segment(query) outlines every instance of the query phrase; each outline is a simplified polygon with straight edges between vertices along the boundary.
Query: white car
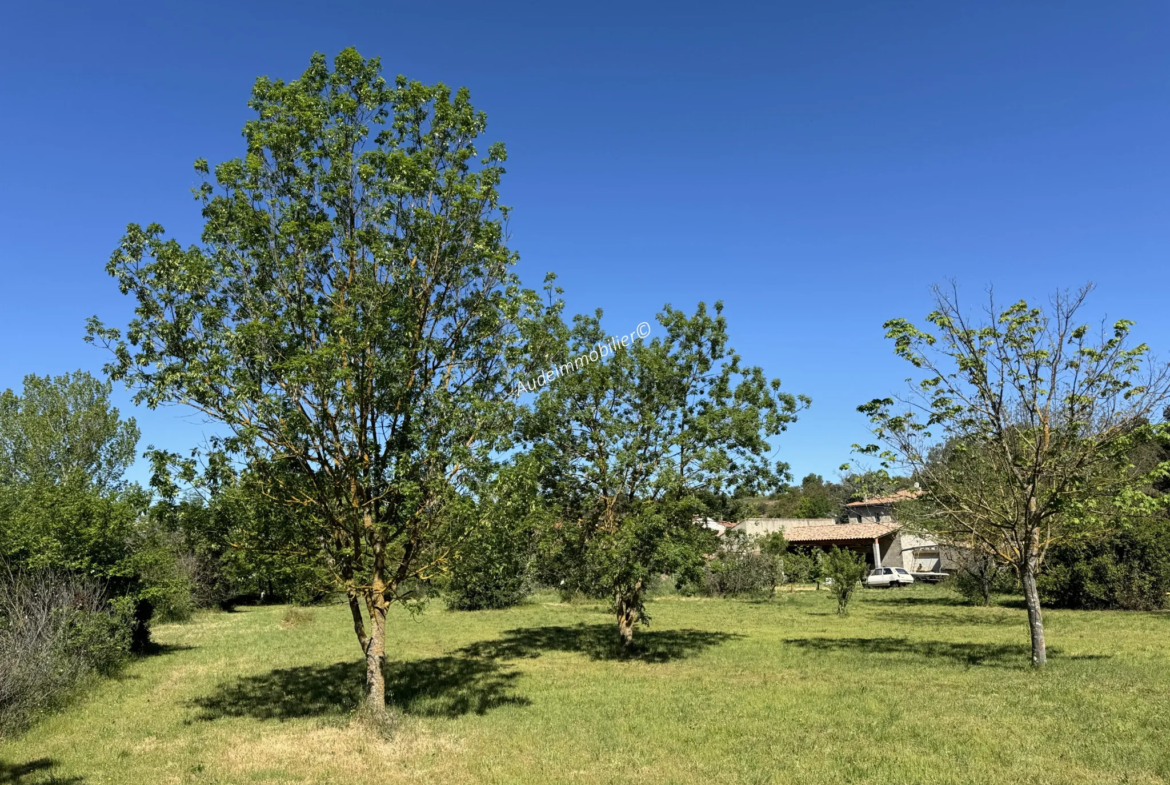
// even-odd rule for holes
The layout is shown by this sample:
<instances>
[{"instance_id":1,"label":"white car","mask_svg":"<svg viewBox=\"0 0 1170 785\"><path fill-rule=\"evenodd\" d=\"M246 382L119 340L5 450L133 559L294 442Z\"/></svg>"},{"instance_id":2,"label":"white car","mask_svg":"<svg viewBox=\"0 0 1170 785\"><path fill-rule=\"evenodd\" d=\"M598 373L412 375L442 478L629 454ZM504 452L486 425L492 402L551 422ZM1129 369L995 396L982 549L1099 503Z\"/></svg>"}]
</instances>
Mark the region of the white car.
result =
<instances>
[{"instance_id":1,"label":"white car","mask_svg":"<svg viewBox=\"0 0 1170 785\"><path fill-rule=\"evenodd\" d=\"M907 570L899 568L879 568L871 571L865 581L866 585L872 587L892 587L898 585L910 585L915 582L915 578Z\"/></svg>"}]
</instances>

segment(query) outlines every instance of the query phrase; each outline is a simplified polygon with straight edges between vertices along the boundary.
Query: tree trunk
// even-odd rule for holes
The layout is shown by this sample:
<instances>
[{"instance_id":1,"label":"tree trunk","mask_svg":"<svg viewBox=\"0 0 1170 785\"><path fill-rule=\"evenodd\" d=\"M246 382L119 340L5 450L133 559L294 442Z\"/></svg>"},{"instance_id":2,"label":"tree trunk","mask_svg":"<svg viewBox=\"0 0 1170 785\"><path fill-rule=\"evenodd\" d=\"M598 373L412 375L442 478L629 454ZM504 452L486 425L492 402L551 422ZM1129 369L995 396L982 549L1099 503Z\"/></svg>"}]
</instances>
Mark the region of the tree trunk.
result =
<instances>
[{"instance_id":1,"label":"tree trunk","mask_svg":"<svg viewBox=\"0 0 1170 785\"><path fill-rule=\"evenodd\" d=\"M379 716L385 712L386 696L383 668L385 653L386 608L384 602L376 602L371 605L371 632L365 646L366 666L366 708Z\"/></svg>"},{"instance_id":2,"label":"tree trunk","mask_svg":"<svg viewBox=\"0 0 1170 785\"><path fill-rule=\"evenodd\" d=\"M616 610L619 634L622 650L629 651L633 646L634 626L637 620L638 597L636 593L630 596L617 595Z\"/></svg>"},{"instance_id":3,"label":"tree trunk","mask_svg":"<svg viewBox=\"0 0 1170 785\"><path fill-rule=\"evenodd\" d=\"M979 578L983 604L986 608L991 606L992 592L992 584L994 573L994 568L989 559L985 557L981 565L982 569Z\"/></svg>"},{"instance_id":4,"label":"tree trunk","mask_svg":"<svg viewBox=\"0 0 1170 785\"><path fill-rule=\"evenodd\" d=\"M1046 663L1046 647L1041 608L1036 583L1036 567L1033 559L1029 558L1026 563L1022 578L1027 608L1032 650L1032 664L1036 667L1043 667Z\"/></svg>"}]
</instances>

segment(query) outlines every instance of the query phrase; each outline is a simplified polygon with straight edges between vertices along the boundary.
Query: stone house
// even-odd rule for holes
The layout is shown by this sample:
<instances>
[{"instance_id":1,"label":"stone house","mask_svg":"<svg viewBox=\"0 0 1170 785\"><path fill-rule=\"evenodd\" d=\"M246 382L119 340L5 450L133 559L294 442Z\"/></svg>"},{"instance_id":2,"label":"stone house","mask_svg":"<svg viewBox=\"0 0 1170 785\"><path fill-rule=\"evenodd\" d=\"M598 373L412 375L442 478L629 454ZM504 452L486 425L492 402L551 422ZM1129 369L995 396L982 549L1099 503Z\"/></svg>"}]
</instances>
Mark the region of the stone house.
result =
<instances>
[{"instance_id":1,"label":"stone house","mask_svg":"<svg viewBox=\"0 0 1170 785\"><path fill-rule=\"evenodd\" d=\"M937 542L902 530L894 515L894 504L914 498L915 491L900 491L888 496L872 498L846 505L846 515L842 521L831 519L775 519L755 518L742 521L734 528L752 537L782 530L789 544L799 547L827 550L833 547L847 548L863 555L868 567L900 567L912 573L921 572L939 573L947 571L950 562Z\"/></svg>"}]
</instances>

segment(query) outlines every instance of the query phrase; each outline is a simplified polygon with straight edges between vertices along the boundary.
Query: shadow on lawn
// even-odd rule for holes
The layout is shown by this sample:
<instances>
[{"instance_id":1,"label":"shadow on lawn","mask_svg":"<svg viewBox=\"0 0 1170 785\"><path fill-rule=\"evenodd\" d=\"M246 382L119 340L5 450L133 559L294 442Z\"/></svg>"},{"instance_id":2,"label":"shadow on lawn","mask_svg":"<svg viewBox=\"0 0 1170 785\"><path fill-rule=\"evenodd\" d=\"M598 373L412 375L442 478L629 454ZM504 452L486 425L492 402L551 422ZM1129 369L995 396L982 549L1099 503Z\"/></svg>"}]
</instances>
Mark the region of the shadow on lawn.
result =
<instances>
[{"instance_id":1,"label":"shadow on lawn","mask_svg":"<svg viewBox=\"0 0 1170 785\"><path fill-rule=\"evenodd\" d=\"M957 607L972 607L970 603L958 596L943 596L899 595L900 589L886 589L868 589L862 596L867 604L917 607L930 606Z\"/></svg>"},{"instance_id":2,"label":"shadow on lawn","mask_svg":"<svg viewBox=\"0 0 1170 785\"><path fill-rule=\"evenodd\" d=\"M481 714L503 705L526 706L531 701L511 691L520 673L507 664L507 660L534 658L546 651L579 652L595 660L622 660L614 624L550 626L509 630L499 639L474 643L446 656L403 662L386 662L387 700L405 714L452 718L472 713ZM198 720L209 721L227 717L245 717L282 721L297 718L343 715L359 707L364 683L364 662L356 661L329 665L282 668L220 685L212 695L195 699ZM689 630L640 631L635 638L636 648L628 658L655 664L685 658L701 650L741 636L732 634Z\"/></svg>"},{"instance_id":3,"label":"shadow on lawn","mask_svg":"<svg viewBox=\"0 0 1170 785\"><path fill-rule=\"evenodd\" d=\"M819 652L846 651L867 654L910 654L929 659L945 659L968 666L1028 666L1031 653L1029 645L1015 644L960 643L942 641L912 641L905 638L880 637L876 638L810 638L788 639L784 643L798 647ZM1050 655L1056 654L1057 650L1049 648Z\"/></svg>"},{"instance_id":4,"label":"shadow on lawn","mask_svg":"<svg viewBox=\"0 0 1170 785\"><path fill-rule=\"evenodd\" d=\"M334 663L327 666L301 666L274 670L262 675L245 677L220 687L213 695L196 699L195 703L201 710L196 719L212 720L228 717L250 717L266 720L278 720L346 714L360 706L365 676L364 661ZM413 661L386 663L387 700L404 713L422 716L455 717L470 713L481 714L500 705L526 705L528 700L509 693L511 683L520 675L514 671L506 671L495 662L464 657L446 656Z\"/></svg>"},{"instance_id":5,"label":"shadow on lawn","mask_svg":"<svg viewBox=\"0 0 1170 785\"><path fill-rule=\"evenodd\" d=\"M635 660L653 663L662 663L686 658L708 648L743 636L736 634L685 629L679 630L639 630L635 633L633 650L627 653L620 648L615 624L607 624L522 628L505 631L500 639L478 642L463 648L460 652L472 657L493 660L535 658L547 651L554 651L584 654L593 660Z\"/></svg>"},{"instance_id":6,"label":"shadow on lawn","mask_svg":"<svg viewBox=\"0 0 1170 785\"><path fill-rule=\"evenodd\" d=\"M43 775L58 764L55 760L48 758L41 758L22 764L10 764L0 759L0 785L23 785L27 782L26 778L35 775L37 783L45 783L45 785L81 785L85 780L79 777L58 778L49 773L46 780Z\"/></svg>"},{"instance_id":7,"label":"shadow on lawn","mask_svg":"<svg viewBox=\"0 0 1170 785\"><path fill-rule=\"evenodd\" d=\"M985 612L957 613L926 613L918 611L913 612L898 610L878 610L873 615L873 619L895 624L913 626L1005 626L1026 628L1026 620L1016 615L989 614L990 608L979 608Z\"/></svg>"}]
</instances>

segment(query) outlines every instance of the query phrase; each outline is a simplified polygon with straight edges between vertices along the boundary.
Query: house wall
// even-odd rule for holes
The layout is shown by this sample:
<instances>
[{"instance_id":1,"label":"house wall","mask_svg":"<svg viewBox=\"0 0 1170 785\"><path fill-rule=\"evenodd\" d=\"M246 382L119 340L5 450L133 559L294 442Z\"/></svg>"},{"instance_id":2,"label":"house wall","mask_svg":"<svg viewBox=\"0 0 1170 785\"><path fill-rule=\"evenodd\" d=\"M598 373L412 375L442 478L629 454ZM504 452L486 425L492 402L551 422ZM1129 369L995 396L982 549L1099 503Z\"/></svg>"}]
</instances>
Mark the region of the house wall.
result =
<instances>
[{"instance_id":1,"label":"house wall","mask_svg":"<svg viewBox=\"0 0 1170 785\"><path fill-rule=\"evenodd\" d=\"M759 536L777 532L786 532L792 528L806 526L820 526L836 524L835 520L830 518L820 519L787 519L765 518L750 518L739 523L734 529L743 532L749 536Z\"/></svg>"},{"instance_id":2,"label":"house wall","mask_svg":"<svg viewBox=\"0 0 1170 785\"><path fill-rule=\"evenodd\" d=\"M865 506L851 507L847 508L848 523L890 523L895 521L890 505L863 505Z\"/></svg>"}]
</instances>

